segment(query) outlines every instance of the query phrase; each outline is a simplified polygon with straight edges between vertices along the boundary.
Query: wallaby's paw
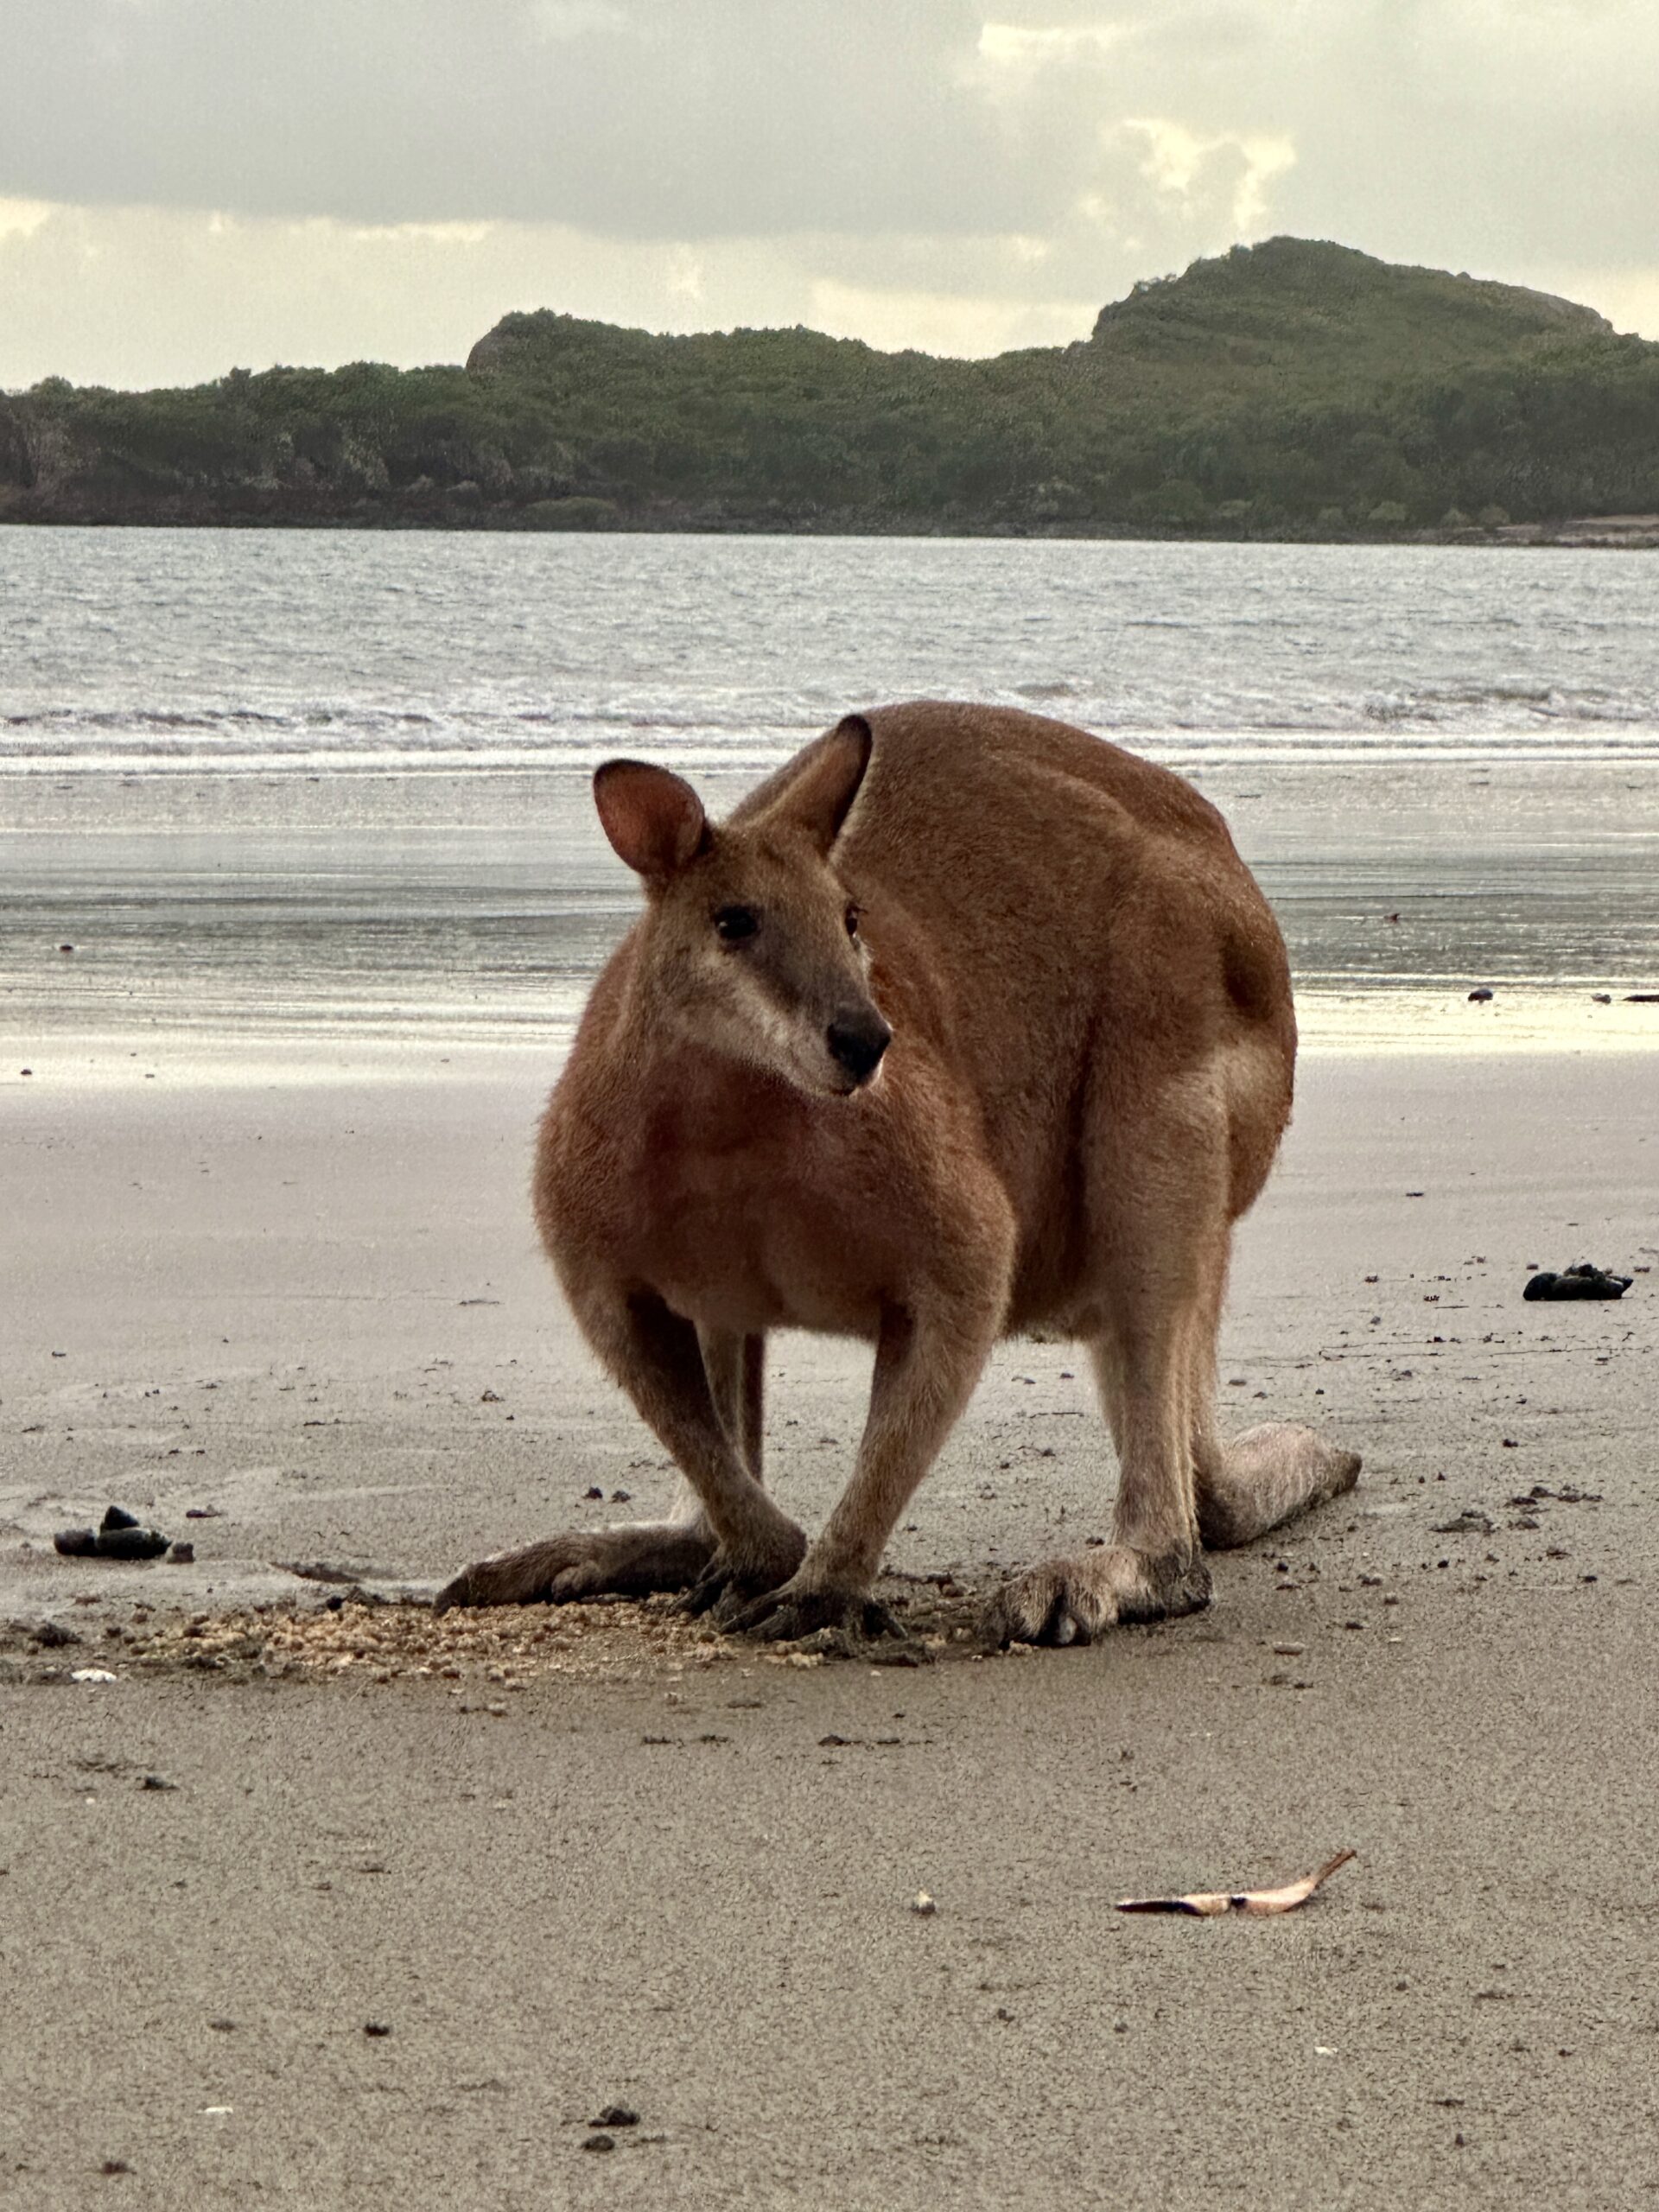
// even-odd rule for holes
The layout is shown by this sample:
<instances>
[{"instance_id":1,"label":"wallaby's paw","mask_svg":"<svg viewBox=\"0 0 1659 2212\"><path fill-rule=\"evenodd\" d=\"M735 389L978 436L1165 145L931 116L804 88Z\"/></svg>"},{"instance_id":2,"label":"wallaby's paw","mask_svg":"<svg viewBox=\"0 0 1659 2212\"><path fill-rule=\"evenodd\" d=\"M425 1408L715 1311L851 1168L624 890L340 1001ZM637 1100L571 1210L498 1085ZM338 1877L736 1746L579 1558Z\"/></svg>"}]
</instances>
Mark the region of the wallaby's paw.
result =
<instances>
[{"instance_id":1,"label":"wallaby's paw","mask_svg":"<svg viewBox=\"0 0 1659 2212\"><path fill-rule=\"evenodd\" d=\"M570 1532L475 1563L452 1580L433 1601L438 1613L456 1608L577 1601L602 1595L642 1597L660 1591L683 1589L694 1581L711 1554L712 1539L693 1526L644 1523L613 1529Z\"/></svg>"},{"instance_id":2,"label":"wallaby's paw","mask_svg":"<svg viewBox=\"0 0 1659 2212\"><path fill-rule=\"evenodd\" d=\"M985 1626L988 1639L999 1647L1015 1643L1062 1646L1089 1643L1115 1624L1172 1618L1202 1609L1211 1602L1210 1570L1199 1554L1185 1560L1155 1560L1123 1548L1104 1547L1075 1556L1046 1560L1012 1577L988 1607Z\"/></svg>"},{"instance_id":3,"label":"wallaby's paw","mask_svg":"<svg viewBox=\"0 0 1659 2212\"><path fill-rule=\"evenodd\" d=\"M888 1608L863 1591L814 1587L791 1581L739 1610L721 1624L729 1633L745 1635L760 1641L792 1642L809 1637L845 1638L849 1644L893 1638L907 1640L907 1633Z\"/></svg>"},{"instance_id":4,"label":"wallaby's paw","mask_svg":"<svg viewBox=\"0 0 1659 2212\"><path fill-rule=\"evenodd\" d=\"M693 1615L711 1615L715 1625L726 1629L734 1615L790 1580L807 1549L804 1533L782 1517L774 1539L765 1547L737 1554L722 1546L715 1549L681 1601L681 1610Z\"/></svg>"}]
</instances>

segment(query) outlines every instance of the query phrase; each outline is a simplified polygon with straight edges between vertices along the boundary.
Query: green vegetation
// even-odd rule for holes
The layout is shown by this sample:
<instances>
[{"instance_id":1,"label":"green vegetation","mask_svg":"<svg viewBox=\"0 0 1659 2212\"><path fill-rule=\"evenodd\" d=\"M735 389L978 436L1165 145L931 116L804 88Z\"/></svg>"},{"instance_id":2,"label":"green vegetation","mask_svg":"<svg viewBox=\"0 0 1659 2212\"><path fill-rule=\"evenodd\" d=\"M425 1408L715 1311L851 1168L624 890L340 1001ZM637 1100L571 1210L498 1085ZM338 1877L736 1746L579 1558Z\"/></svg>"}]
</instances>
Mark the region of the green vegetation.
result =
<instances>
[{"instance_id":1,"label":"green vegetation","mask_svg":"<svg viewBox=\"0 0 1659 2212\"><path fill-rule=\"evenodd\" d=\"M1659 345L1619 336L1592 310L1517 289L1381 263L1344 247L1284 238L1200 263L1103 309L1088 341L975 362L888 353L800 328L668 338L545 312L508 316L476 346L465 368L238 371L197 389L131 394L48 381L0 404L0 516L16 520L396 524L561 530L618 527L1384 536L1659 509Z\"/></svg>"}]
</instances>

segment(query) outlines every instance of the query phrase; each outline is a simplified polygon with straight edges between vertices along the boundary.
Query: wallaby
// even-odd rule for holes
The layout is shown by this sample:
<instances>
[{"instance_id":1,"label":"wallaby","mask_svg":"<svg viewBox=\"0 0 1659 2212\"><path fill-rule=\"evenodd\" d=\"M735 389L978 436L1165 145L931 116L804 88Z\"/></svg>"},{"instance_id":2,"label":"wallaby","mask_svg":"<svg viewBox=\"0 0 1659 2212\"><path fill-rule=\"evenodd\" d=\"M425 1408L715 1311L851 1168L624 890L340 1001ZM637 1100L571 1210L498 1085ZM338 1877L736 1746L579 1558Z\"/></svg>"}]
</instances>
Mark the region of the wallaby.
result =
<instances>
[{"instance_id":1,"label":"wallaby","mask_svg":"<svg viewBox=\"0 0 1659 2212\"><path fill-rule=\"evenodd\" d=\"M1002 1336L1030 1332L1082 1340L1090 1350L1121 1468L1109 1541L1017 1573L994 1600L989 1626L1000 1641L1086 1642L1113 1624L1193 1611L1211 1592L1200 1547L1238 1545L1356 1482L1360 1460L1301 1427L1268 1423L1224 1444L1216 1429L1216 1344L1233 1224L1260 1193L1290 1115L1296 1036L1287 955L1274 919L1215 808L1179 777L1069 725L1019 711L926 701L847 715L713 825L691 786L665 768L616 760L594 776L597 812L614 850L643 880L646 910L599 977L541 1128L533 1192L538 1226L580 1327L685 1475L690 1491L673 1521L567 1534L471 1566L439 1595L439 1608L677 1589L728 1629L780 1640L831 1628L872 1635L893 1624L869 1593L890 1535ZM762 1487L762 1401L766 1332L783 1326L858 1336L876 1347L870 1406L853 1478L812 1542Z\"/></svg>"}]
</instances>

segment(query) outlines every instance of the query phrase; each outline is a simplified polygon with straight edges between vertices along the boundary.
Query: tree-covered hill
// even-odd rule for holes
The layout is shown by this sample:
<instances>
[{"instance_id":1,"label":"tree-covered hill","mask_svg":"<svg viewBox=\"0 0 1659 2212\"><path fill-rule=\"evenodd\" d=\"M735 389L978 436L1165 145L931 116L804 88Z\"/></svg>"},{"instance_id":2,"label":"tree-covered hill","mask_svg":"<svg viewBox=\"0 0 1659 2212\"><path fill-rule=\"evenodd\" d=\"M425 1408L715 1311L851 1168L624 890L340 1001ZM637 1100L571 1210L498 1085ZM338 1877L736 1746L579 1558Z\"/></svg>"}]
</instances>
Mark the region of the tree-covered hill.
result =
<instances>
[{"instance_id":1,"label":"tree-covered hill","mask_svg":"<svg viewBox=\"0 0 1659 2212\"><path fill-rule=\"evenodd\" d=\"M671 338L544 312L509 315L475 346L465 368L239 371L194 390L126 393L49 381L0 403L0 517L15 520L888 531L1363 534L1659 509L1659 345L1618 335L1592 310L1519 289L1385 264L1338 245L1281 238L1199 263L1103 309L1087 341L974 361L888 353L798 328Z\"/></svg>"}]
</instances>

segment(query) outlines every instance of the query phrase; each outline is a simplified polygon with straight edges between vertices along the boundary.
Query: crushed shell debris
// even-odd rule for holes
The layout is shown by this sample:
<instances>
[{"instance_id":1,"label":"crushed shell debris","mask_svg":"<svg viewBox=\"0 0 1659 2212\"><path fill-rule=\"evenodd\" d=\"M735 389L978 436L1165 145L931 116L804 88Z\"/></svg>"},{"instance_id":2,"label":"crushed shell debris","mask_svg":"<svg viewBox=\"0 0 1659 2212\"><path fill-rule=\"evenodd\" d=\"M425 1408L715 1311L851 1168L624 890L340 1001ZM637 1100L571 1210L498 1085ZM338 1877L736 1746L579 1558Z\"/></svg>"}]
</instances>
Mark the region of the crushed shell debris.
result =
<instances>
[{"instance_id":1,"label":"crushed shell debris","mask_svg":"<svg viewBox=\"0 0 1659 2212\"><path fill-rule=\"evenodd\" d=\"M823 1666L823 1652L788 1648L766 1649L728 1639L705 1622L677 1612L669 1600L435 1613L428 1605L346 1599L343 1604L312 1609L280 1607L140 1618L117 1632L123 1674L190 1669L268 1678L330 1676L382 1683L404 1679L432 1680L458 1694L464 1688L499 1698L547 1675L620 1681L732 1662L799 1669ZM924 1641L938 1648L945 1637L928 1636ZM485 1709L505 1712L505 1704L491 1703Z\"/></svg>"},{"instance_id":2,"label":"crushed shell debris","mask_svg":"<svg viewBox=\"0 0 1659 2212\"><path fill-rule=\"evenodd\" d=\"M738 1649L700 1623L647 1603L452 1613L441 1616L419 1605L359 1604L348 1600L337 1609L201 1616L158 1627L131 1657L153 1665L241 1669L273 1676L329 1675L384 1682L404 1678L427 1679L489 1691L520 1691L534 1678L556 1675L591 1679L624 1679L684 1666L706 1667L737 1657Z\"/></svg>"}]
</instances>

